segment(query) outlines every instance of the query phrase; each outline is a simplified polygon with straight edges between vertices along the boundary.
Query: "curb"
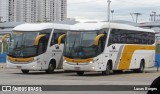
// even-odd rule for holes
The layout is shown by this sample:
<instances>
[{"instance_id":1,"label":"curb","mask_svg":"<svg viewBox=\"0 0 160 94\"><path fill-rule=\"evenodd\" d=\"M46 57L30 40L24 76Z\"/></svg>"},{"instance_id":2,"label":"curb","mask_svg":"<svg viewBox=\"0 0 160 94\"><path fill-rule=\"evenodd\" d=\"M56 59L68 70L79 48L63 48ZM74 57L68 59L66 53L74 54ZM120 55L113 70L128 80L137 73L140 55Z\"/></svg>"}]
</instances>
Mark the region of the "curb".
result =
<instances>
[{"instance_id":1,"label":"curb","mask_svg":"<svg viewBox=\"0 0 160 94\"><path fill-rule=\"evenodd\" d=\"M6 68L6 63L0 63L0 68L2 69Z\"/></svg>"}]
</instances>

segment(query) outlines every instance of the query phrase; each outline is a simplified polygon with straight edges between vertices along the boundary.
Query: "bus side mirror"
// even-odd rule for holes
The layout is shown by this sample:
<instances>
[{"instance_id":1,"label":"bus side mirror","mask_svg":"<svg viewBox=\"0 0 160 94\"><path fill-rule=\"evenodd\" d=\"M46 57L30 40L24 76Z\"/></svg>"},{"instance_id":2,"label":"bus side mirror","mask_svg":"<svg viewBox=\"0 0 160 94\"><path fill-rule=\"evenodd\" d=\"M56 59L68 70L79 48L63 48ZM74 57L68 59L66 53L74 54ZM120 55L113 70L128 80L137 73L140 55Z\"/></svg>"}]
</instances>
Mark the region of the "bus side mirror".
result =
<instances>
[{"instance_id":1,"label":"bus side mirror","mask_svg":"<svg viewBox=\"0 0 160 94\"><path fill-rule=\"evenodd\" d=\"M34 44L36 47L39 43L39 42L42 37L47 36L44 34L40 34L42 35L37 36L35 40Z\"/></svg>"},{"instance_id":2,"label":"bus side mirror","mask_svg":"<svg viewBox=\"0 0 160 94\"><path fill-rule=\"evenodd\" d=\"M66 35L67 34L62 34L64 35L59 36L58 40L58 44L59 46L62 42L62 40Z\"/></svg>"},{"instance_id":3,"label":"bus side mirror","mask_svg":"<svg viewBox=\"0 0 160 94\"><path fill-rule=\"evenodd\" d=\"M10 38L10 35L9 34L5 34L4 37L3 35L1 41L2 39L2 43L4 43L6 38L9 36Z\"/></svg>"},{"instance_id":4,"label":"bus side mirror","mask_svg":"<svg viewBox=\"0 0 160 94\"><path fill-rule=\"evenodd\" d=\"M106 35L102 34L99 34L98 37L97 35L94 41L94 45L97 46L98 46L100 38Z\"/></svg>"}]
</instances>

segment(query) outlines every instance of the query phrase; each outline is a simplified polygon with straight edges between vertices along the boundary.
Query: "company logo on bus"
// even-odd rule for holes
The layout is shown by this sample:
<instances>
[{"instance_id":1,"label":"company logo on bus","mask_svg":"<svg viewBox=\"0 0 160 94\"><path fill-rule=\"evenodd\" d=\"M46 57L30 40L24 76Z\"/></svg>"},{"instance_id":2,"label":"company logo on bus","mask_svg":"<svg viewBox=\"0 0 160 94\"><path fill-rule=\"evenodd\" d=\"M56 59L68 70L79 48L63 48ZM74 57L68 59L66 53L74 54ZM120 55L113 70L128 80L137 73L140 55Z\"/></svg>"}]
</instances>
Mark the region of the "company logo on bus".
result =
<instances>
[{"instance_id":1,"label":"company logo on bus","mask_svg":"<svg viewBox=\"0 0 160 94\"><path fill-rule=\"evenodd\" d=\"M108 51L111 52L118 52L118 51L115 46L112 46L112 50Z\"/></svg>"},{"instance_id":2,"label":"company logo on bus","mask_svg":"<svg viewBox=\"0 0 160 94\"><path fill-rule=\"evenodd\" d=\"M55 48L58 49L59 49L59 45L55 45Z\"/></svg>"},{"instance_id":3,"label":"company logo on bus","mask_svg":"<svg viewBox=\"0 0 160 94\"><path fill-rule=\"evenodd\" d=\"M115 46L112 46L112 49L115 50L116 49Z\"/></svg>"}]
</instances>

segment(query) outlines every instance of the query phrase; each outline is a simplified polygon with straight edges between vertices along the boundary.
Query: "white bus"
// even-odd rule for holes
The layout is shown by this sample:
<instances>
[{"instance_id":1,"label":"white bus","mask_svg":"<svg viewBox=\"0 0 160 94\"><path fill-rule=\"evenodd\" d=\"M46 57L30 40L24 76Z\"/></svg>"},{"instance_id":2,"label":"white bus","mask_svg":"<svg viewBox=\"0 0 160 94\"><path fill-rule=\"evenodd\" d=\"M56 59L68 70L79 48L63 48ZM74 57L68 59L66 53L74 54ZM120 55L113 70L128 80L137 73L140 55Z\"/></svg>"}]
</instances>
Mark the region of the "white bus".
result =
<instances>
[{"instance_id":1,"label":"white bus","mask_svg":"<svg viewBox=\"0 0 160 94\"><path fill-rule=\"evenodd\" d=\"M22 69L20 70L24 73L28 73L31 69L31 71L47 71L45 72L50 73L54 72L54 69L57 69L62 68L63 58L63 50L64 44L59 44L58 46L58 38L62 39L64 37L63 33L64 35L69 29L69 25L62 24L46 23L40 23L38 24L23 24L18 26L13 29L12 39L11 43L10 50L7 57L7 68L15 68Z\"/></svg>"},{"instance_id":2,"label":"white bus","mask_svg":"<svg viewBox=\"0 0 160 94\"><path fill-rule=\"evenodd\" d=\"M145 67L152 67L154 66L155 58L155 33L153 30L143 29L138 27L134 27L129 25L120 24L103 22L99 22L95 23L79 23L72 26L71 27L70 31L67 32L65 44L64 49L64 61L63 66L64 70L68 71L68 70L77 72L77 75L83 75L85 71L91 71L102 72L103 75L109 74L111 71L116 72L120 72L124 70L133 70L137 72L143 72Z\"/></svg>"}]
</instances>

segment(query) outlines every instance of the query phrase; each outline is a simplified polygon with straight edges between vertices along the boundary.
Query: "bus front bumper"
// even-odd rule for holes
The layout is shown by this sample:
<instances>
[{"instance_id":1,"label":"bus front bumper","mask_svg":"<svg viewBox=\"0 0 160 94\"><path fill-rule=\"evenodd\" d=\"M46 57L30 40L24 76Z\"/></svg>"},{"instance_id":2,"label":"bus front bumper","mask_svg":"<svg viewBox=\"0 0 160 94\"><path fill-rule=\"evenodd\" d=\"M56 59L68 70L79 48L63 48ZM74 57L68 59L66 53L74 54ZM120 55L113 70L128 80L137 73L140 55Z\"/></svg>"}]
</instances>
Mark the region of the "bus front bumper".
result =
<instances>
[{"instance_id":1,"label":"bus front bumper","mask_svg":"<svg viewBox=\"0 0 160 94\"><path fill-rule=\"evenodd\" d=\"M38 65L37 62L25 63L24 64L12 63L8 61L7 62L7 68L12 69L16 69L29 70L41 70L41 67L36 66Z\"/></svg>"},{"instance_id":2,"label":"bus front bumper","mask_svg":"<svg viewBox=\"0 0 160 94\"><path fill-rule=\"evenodd\" d=\"M78 65L74 63L68 62L64 62L63 65L63 69L67 71L88 71L91 72L89 71L94 72L96 71L96 68L93 63L92 63L78 64Z\"/></svg>"}]
</instances>

